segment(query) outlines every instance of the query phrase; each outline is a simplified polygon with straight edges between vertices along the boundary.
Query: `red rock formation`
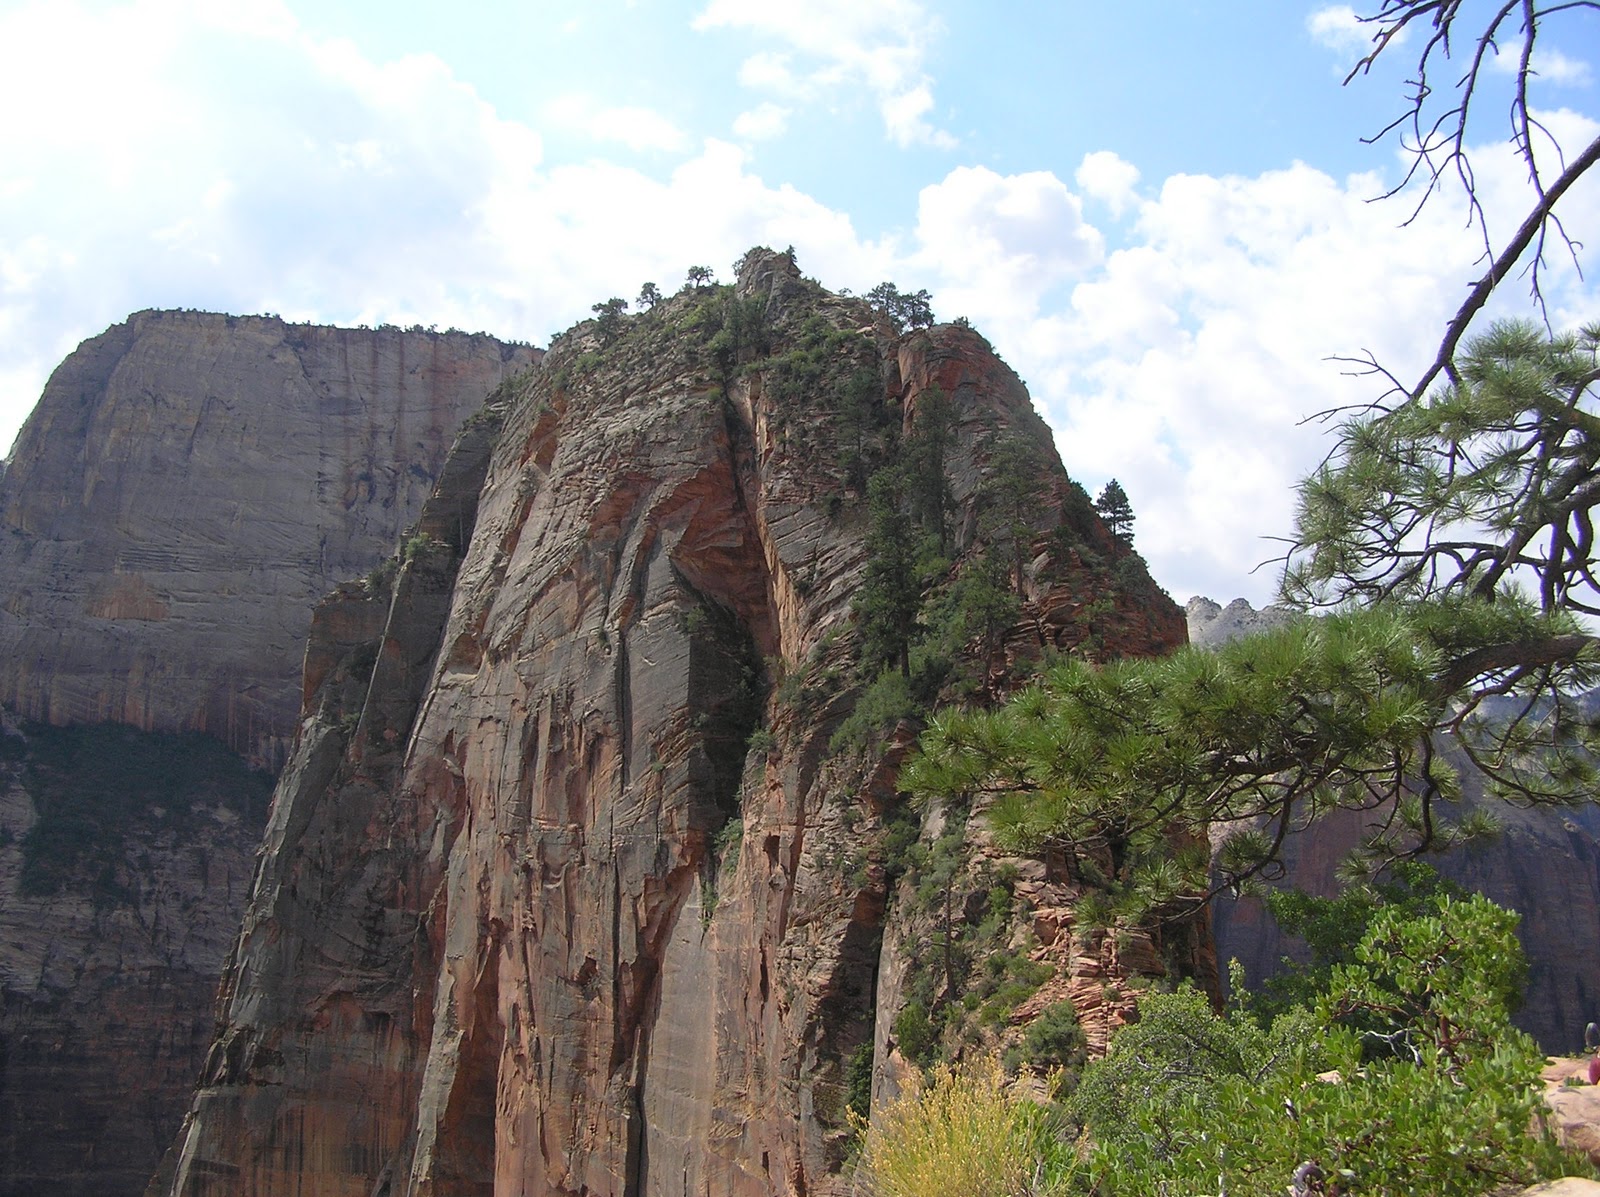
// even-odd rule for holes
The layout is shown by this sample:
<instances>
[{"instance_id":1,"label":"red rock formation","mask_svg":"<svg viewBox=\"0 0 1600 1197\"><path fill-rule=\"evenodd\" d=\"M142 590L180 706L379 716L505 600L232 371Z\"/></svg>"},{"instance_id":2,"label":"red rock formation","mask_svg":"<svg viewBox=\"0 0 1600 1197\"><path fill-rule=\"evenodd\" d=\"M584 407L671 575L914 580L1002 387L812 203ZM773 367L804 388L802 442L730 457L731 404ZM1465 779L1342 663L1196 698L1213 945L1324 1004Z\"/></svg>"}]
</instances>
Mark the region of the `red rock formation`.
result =
<instances>
[{"instance_id":1,"label":"red rock formation","mask_svg":"<svg viewBox=\"0 0 1600 1197\"><path fill-rule=\"evenodd\" d=\"M155 1191L179 1194L799 1194L844 1193L844 1058L872 1037L881 1003L873 992L889 899L880 865L848 866L892 799L892 782L873 762L828 752L829 736L852 704L850 606L863 566L863 526L847 461L861 429L847 426L833 380L875 372L887 412L912 412L934 384L954 397L959 423L950 472L968 537L987 431L1014 428L1049 444L1020 384L972 332L946 327L897 342L856 302L826 296L782 255L751 254L733 297L691 290L630 321L611 345L590 325L566 338L507 415L473 516L472 468L437 491L472 536L459 565L444 546L402 568L380 632L366 647L316 643L307 658L322 682L276 800L260 876L221 999L222 1028L183 1134ZM1076 497L1059 470L1038 510L1026 616L1008 651L1149 649L1182 641L1181 615L1159 595L1046 619L1110 583L1110 569L1048 546ZM357 595L344 592L318 618L367 637ZM1120 552L1091 514L1078 532L1108 562ZM794 387L806 346L827 345L820 378ZM352 662L373 661L370 687Z\"/></svg>"},{"instance_id":2,"label":"red rock formation","mask_svg":"<svg viewBox=\"0 0 1600 1197\"><path fill-rule=\"evenodd\" d=\"M302 654L311 605L339 579L361 576L390 554L438 475L453 434L498 383L538 359L536 351L466 334L331 329L198 313L144 312L86 342L56 370L0 478L0 701L23 716L68 727L117 720L151 732L207 731L258 763L281 766L299 717ZM242 913L265 812L209 795L183 819L141 811L92 869L63 868L59 890L32 893L21 881L39 816L25 747L0 760L0 1194L125 1194L140 1191L177 1129L214 1029L211 1002Z\"/></svg>"}]
</instances>

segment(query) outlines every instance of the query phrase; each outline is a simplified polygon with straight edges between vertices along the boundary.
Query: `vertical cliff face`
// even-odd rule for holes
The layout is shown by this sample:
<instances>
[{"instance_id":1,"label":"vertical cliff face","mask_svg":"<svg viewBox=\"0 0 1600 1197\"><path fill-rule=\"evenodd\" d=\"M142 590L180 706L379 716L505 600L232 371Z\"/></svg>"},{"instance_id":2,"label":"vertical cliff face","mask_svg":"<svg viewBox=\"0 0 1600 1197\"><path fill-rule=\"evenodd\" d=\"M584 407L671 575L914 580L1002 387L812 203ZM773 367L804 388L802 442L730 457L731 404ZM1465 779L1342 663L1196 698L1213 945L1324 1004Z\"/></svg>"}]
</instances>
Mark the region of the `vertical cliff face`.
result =
<instances>
[{"instance_id":1,"label":"vertical cliff face","mask_svg":"<svg viewBox=\"0 0 1600 1197\"><path fill-rule=\"evenodd\" d=\"M303 651L311 606L337 579L362 576L388 556L438 476L453 435L489 392L538 355L479 336L320 328L196 313L144 312L84 343L55 373L0 479L0 700L9 710L0 739L0 1194L139 1192L175 1133L214 1029L214 992L244 909L271 781L249 773L240 757L277 768L298 722Z\"/></svg>"},{"instance_id":2,"label":"vertical cliff face","mask_svg":"<svg viewBox=\"0 0 1600 1197\"><path fill-rule=\"evenodd\" d=\"M19 728L7 720L0 734L0 1195L137 1193L176 1127L214 1026L211 1011L217 978L244 902L271 783L213 741L106 727L57 729L36 725ZM85 802L105 818L83 818Z\"/></svg>"},{"instance_id":3,"label":"vertical cliff face","mask_svg":"<svg viewBox=\"0 0 1600 1197\"><path fill-rule=\"evenodd\" d=\"M206 732L251 760L275 769L283 762L298 714L300 655L311 608L337 581L365 573L415 519L457 427L489 391L536 359L536 352L477 335L327 328L204 313L142 312L84 344L57 369L16 444L0 485L0 703L24 717L59 724L114 721L150 730Z\"/></svg>"},{"instance_id":4,"label":"vertical cliff face","mask_svg":"<svg viewBox=\"0 0 1600 1197\"><path fill-rule=\"evenodd\" d=\"M949 326L898 339L860 303L826 295L783 255L752 253L734 290L688 291L612 332L588 325L565 338L507 412L478 494L465 458L422 523L474 529L459 558L448 534L400 568L390 598L343 591L322 608L309 660L310 715L276 796L263 864L223 993L223 1024L186 1125L155 1191L185 1194L746 1194L843 1192L845 1061L876 1037L879 959L897 910L880 850L902 736L868 752L829 744L856 697L851 606L865 563L861 473L937 393L951 399L956 419L947 455L959 549L971 545L997 433L1015 432L1055 459L1023 387L974 332ZM1026 603L993 655L996 665L1042 650L1159 651L1182 641L1181 615L1136 568L1109 569L1124 556L1055 464L1039 480L1019 561Z\"/></svg>"}]
</instances>

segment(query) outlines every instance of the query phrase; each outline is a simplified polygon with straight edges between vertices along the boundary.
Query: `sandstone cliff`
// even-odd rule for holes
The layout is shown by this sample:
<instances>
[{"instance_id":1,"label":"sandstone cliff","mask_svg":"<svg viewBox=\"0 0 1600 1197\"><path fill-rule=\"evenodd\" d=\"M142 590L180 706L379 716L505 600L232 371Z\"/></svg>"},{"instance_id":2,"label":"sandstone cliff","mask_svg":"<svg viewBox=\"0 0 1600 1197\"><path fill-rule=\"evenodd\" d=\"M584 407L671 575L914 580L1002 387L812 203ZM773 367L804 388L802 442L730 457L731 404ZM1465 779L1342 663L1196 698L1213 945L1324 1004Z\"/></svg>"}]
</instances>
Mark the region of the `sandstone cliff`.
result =
<instances>
[{"instance_id":1,"label":"sandstone cliff","mask_svg":"<svg viewBox=\"0 0 1600 1197\"><path fill-rule=\"evenodd\" d=\"M997 434L1017 433L1045 457L1014 555L1026 601L966 676L983 688L1046 647L1099 654L1166 650L1184 638L1179 612L1104 529L1063 473L1021 384L973 331L947 326L899 338L860 302L826 295L783 255L751 252L733 289L693 288L612 330L588 324L561 338L537 373L462 446L421 520L430 533L382 590L345 586L320 607L308 659L306 721L277 791L261 868L221 995L221 1027L183 1133L153 1191L180 1194L811 1194L842 1192L850 1063L893 1057L898 995L877 985L881 958L900 977L929 914L892 849L892 822L918 833L893 788L907 729L840 743L841 724L861 694L850 606L864 568L863 473L909 433L934 394L950 397L956 419L946 454L959 572L974 550ZM920 830L923 847L978 858L983 846L942 813Z\"/></svg>"},{"instance_id":2,"label":"sandstone cliff","mask_svg":"<svg viewBox=\"0 0 1600 1197\"><path fill-rule=\"evenodd\" d=\"M293 326L274 319L146 311L86 342L56 370L0 479L0 702L31 723L8 718L0 745L0 1195L138 1193L174 1135L211 1038L215 987L242 914L270 787L204 732L260 765L280 766L299 715L303 650L312 603L341 578L362 576L390 554L438 476L453 434L489 392L539 355L480 336Z\"/></svg>"},{"instance_id":3,"label":"sandstone cliff","mask_svg":"<svg viewBox=\"0 0 1600 1197\"><path fill-rule=\"evenodd\" d=\"M496 386L537 359L537 352L479 335L325 328L260 318L151 310L86 341L56 370L14 447L0 489L0 703L21 716L59 724L113 721L151 730L206 732L256 763L275 769L282 764L298 713L300 657L311 608L337 581L362 575L391 550L433 484L455 430Z\"/></svg>"}]
</instances>

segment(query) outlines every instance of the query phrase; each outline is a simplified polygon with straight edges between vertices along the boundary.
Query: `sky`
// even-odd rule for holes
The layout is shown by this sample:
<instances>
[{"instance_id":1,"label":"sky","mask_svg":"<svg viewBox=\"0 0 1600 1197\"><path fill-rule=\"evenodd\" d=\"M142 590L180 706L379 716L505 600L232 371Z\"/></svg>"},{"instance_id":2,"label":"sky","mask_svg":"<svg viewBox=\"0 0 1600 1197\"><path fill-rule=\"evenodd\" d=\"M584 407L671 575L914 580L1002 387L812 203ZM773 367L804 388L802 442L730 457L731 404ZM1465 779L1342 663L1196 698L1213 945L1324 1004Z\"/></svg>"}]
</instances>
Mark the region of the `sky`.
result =
<instances>
[{"instance_id":1,"label":"sky","mask_svg":"<svg viewBox=\"0 0 1600 1197\"><path fill-rule=\"evenodd\" d=\"M881 280L930 292L938 318L968 317L1026 382L1071 474L1093 493L1115 476L1132 500L1135 544L1173 597L1273 599L1278 539L1293 531L1294 485L1328 451L1330 426L1315 413L1376 399L1382 388L1336 359L1369 352L1400 377L1418 374L1473 277L1484 245L1458 189L1378 199L1404 179L1406 161L1394 140L1369 141L1401 109L1410 45L1345 86L1372 33L1349 7L1296 0L1039 0L616 0L425 3L408 0L0 0L0 374L0 444L9 444L55 365L80 342L140 309L182 307L331 323L453 326L542 345L608 296L635 297L646 280L672 292L694 264L731 278L731 264L751 245L794 246L803 273L860 294ZM1531 99L1545 131L1544 159L1585 146L1600 130L1600 14L1579 11L1541 25ZM1505 144L1510 55L1487 67L1470 149L1492 236L1504 237L1527 205L1525 173ZM1595 255L1551 253L1544 278L1548 320L1557 328L1600 319ZM1588 179L1565 201L1568 234L1600 246L1600 183ZM1502 287L1495 314L1531 316L1525 278Z\"/></svg>"}]
</instances>

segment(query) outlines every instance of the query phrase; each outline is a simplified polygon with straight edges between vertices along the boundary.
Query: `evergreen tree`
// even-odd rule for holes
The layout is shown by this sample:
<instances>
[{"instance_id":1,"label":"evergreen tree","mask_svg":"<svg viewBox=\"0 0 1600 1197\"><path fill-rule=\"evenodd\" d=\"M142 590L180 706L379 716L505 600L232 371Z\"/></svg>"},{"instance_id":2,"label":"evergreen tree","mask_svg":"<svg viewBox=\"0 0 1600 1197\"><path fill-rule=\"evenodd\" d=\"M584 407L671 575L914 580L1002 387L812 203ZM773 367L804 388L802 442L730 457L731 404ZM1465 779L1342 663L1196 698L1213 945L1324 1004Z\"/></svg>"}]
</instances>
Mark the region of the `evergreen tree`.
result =
<instances>
[{"instance_id":1,"label":"evergreen tree","mask_svg":"<svg viewBox=\"0 0 1600 1197\"><path fill-rule=\"evenodd\" d=\"M1131 547L1134 516L1128 497L1118 481L1114 477L1104 487L1095 501L1094 506L1107 528L1118 540Z\"/></svg>"},{"instance_id":2,"label":"evergreen tree","mask_svg":"<svg viewBox=\"0 0 1600 1197\"><path fill-rule=\"evenodd\" d=\"M613 297L603 302L592 305L592 309L596 314L596 325L603 343L610 343L619 331L622 317L628 306L627 301L617 297Z\"/></svg>"},{"instance_id":3,"label":"evergreen tree","mask_svg":"<svg viewBox=\"0 0 1600 1197\"><path fill-rule=\"evenodd\" d=\"M904 477L911 514L917 526L929 534L940 554L949 554L951 540L950 518L954 505L947 474L947 457L953 442L956 422L954 409L947 394L939 388L932 388L919 397L912 430L903 449Z\"/></svg>"},{"instance_id":4,"label":"evergreen tree","mask_svg":"<svg viewBox=\"0 0 1600 1197\"><path fill-rule=\"evenodd\" d=\"M1347 606L1213 651L1187 649L1160 661L1123 661L1099 670L1069 662L999 713L941 715L901 780L912 791L996 795L991 817L1000 835L1026 851L1055 842L1090 863L1105 851L1116 862L1108 882L1134 912L1207 891L1206 859L1172 862L1167 844L1174 825L1197 831L1225 822L1236 829L1218 856L1223 885L1240 885L1276 866L1285 835L1333 806L1386 811L1362 852L1366 868L1447 844L1484 829L1482 817L1442 821L1438 807L1461 794L1458 772L1440 749L1450 735L1493 794L1532 804L1590 799L1596 789L1595 726L1575 696L1600 682L1600 640L1574 617L1600 606L1600 589L1587 567L1600 421L1588 413L1600 381L1600 329L1548 341L1526 328L1504 328L1473 344L1452 382L1430 400L1347 424L1333 459L1303 489L1299 548L1290 562L1284 589L1305 601ZM1527 597L1511 581L1519 571L1538 595ZM1491 698L1505 713L1482 717Z\"/></svg>"},{"instance_id":5,"label":"evergreen tree","mask_svg":"<svg viewBox=\"0 0 1600 1197\"><path fill-rule=\"evenodd\" d=\"M662 297L660 290L654 282L646 282L641 289L637 302L642 309L652 309L661 301Z\"/></svg>"},{"instance_id":6,"label":"evergreen tree","mask_svg":"<svg viewBox=\"0 0 1600 1197\"><path fill-rule=\"evenodd\" d=\"M867 561L862 584L853 603L860 629L863 662L896 666L903 677L910 678L910 647L916 631L921 598L916 569L914 525L906 509L904 476L900 469L892 467L877 471L868 483L869 528L866 539Z\"/></svg>"},{"instance_id":7,"label":"evergreen tree","mask_svg":"<svg viewBox=\"0 0 1600 1197\"><path fill-rule=\"evenodd\" d=\"M1035 442L1017 433L1010 433L990 439L986 445L989 462L978 496L981 505L980 532L1008 560L1013 590L1020 596L1024 589L1026 560L1029 555L1032 532L1031 521L1037 511L1046 476L1046 463Z\"/></svg>"},{"instance_id":8,"label":"evergreen tree","mask_svg":"<svg viewBox=\"0 0 1600 1197\"><path fill-rule=\"evenodd\" d=\"M926 289L907 294L901 292L894 283L886 281L877 285L867 292L865 298L872 307L890 320L898 331L921 329L930 326L935 322L930 303L931 297Z\"/></svg>"}]
</instances>

